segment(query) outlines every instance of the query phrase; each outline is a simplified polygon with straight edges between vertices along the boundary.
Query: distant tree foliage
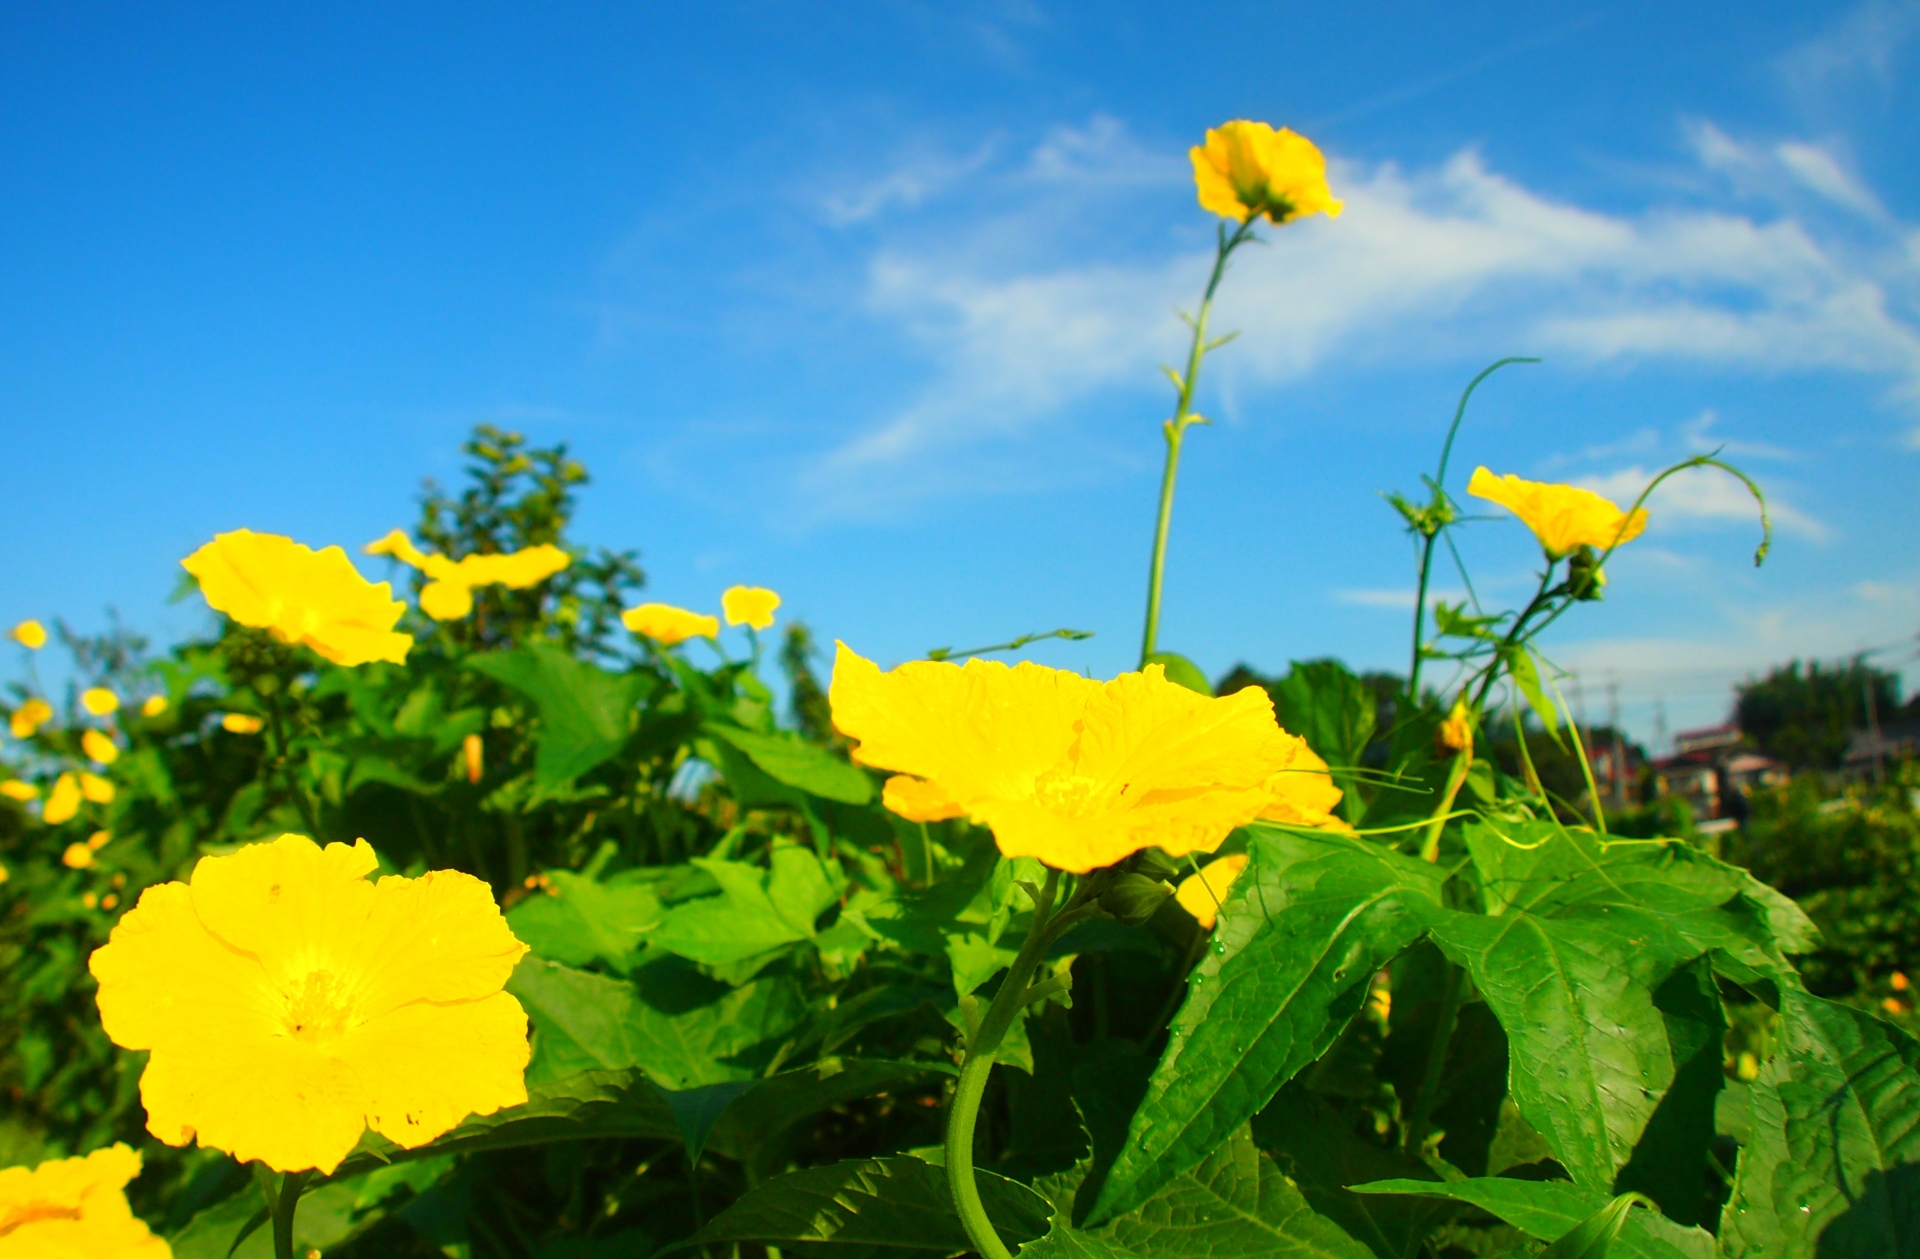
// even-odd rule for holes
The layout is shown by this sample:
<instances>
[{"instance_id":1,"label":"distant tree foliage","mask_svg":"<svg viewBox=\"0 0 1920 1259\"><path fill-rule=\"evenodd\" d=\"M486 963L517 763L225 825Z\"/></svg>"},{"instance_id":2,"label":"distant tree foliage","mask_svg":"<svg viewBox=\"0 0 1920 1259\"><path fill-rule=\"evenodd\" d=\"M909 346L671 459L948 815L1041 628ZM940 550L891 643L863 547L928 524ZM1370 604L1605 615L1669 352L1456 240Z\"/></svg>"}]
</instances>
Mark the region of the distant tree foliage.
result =
<instances>
[{"instance_id":1,"label":"distant tree foliage","mask_svg":"<svg viewBox=\"0 0 1920 1259\"><path fill-rule=\"evenodd\" d=\"M1857 657L1843 664L1824 666L1818 662L1794 661L1770 671L1765 677L1738 685L1735 718L1748 740L1797 769L1831 769L1840 766L1851 731L1868 726L1870 701L1873 715L1883 723L1897 716L1900 708L1900 676L1878 668Z\"/></svg>"}]
</instances>

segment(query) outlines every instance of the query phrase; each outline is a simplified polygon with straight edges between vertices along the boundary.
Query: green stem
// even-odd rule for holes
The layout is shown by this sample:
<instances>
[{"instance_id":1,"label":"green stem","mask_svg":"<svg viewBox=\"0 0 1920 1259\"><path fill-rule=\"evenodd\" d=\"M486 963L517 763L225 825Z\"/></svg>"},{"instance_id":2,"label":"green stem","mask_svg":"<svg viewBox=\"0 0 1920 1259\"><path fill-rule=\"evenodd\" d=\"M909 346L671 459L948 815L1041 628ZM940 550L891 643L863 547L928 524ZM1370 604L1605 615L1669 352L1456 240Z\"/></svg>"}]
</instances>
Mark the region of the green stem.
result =
<instances>
[{"instance_id":1,"label":"green stem","mask_svg":"<svg viewBox=\"0 0 1920 1259\"><path fill-rule=\"evenodd\" d=\"M1405 1150L1418 1157L1430 1129L1430 1121L1461 1003L1464 975L1462 969L1449 961L1446 965L1440 1013L1429 1048L1421 1085L1412 1118L1406 1133Z\"/></svg>"},{"instance_id":2,"label":"green stem","mask_svg":"<svg viewBox=\"0 0 1920 1259\"><path fill-rule=\"evenodd\" d=\"M980 1197L973 1166L973 1148L979 1110L998 1047L1029 998L1028 981L1052 940L1079 918L1077 898L1056 915L1050 914L1061 875L1050 868L1043 888L1037 893L1032 927L974 1035L969 1038L966 1055L950 1106L945 1143L947 1176L957 1215L982 1259L1013 1259L990 1221Z\"/></svg>"},{"instance_id":3,"label":"green stem","mask_svg":"<svg viewBox=\"0 0 1920 1259\"><path fill-rule=\"evenodd\" d=\"M1428 831L1423 842L1420 855L1426 862L1437 863L1441 836L1458 794L1470 770L1471 748L1456 752L1442 800L1430 820Z\"/></svg>"},{"instance_id":4,"label":"green stem","mask_svg":"<svg viewBox=\"0 0 1920 1259\"><path fill-rule=\"evenodd\" d=\"M272 1204L272 1227L276 1259L294 1259L294 1220L298 1201L305 1184L312 1173L307 1171L284 1173Z\"/></svg>"},{"instance_id":5,"label":"green stem","mask_svg":"<svg viewBox=\"0 0 1920 1259\"><path fill-rule=\"evenodd\" d=\"M1221 228L1215 262L1197 316L1191 323L1193 335L1185 374L1177 379L1178 395L1174 416L1163 424L1167 447L1150 567L1147 609L1141 654L1143 668L1156 649L1166 550L1174 492L1184 433L1193 424L1192 405L1201 364L1209 348L1206 337L1211 305L1232 251L1251 238L1254 219L1250 217L1230 236Z\"/></svg>"},{"instance_id":6,"label":"green stem","mask_svg":"<svg viewBox=\"0 0 1920 1259\"><path fill-rule=\"evenodd\" d=\"M317 811L296 778L288 756L288 742L286 724L280 699L281 686L277 686L266 697L275 766L279 771L284 784L308 828L310 837L316 842L324 842L319 826Z\"/></svg>"},{"instance_id":7,"label":"green stem","mask_svg":"<svg viewBox=\"0 0 1920 1259\"><path fill-rule=\"evenodd\" d=\"M1488 664L1472 706L1475 712L1484 711L1487 696L1497 678L1507 650L1520 642L1528 621L1544 606L1550 602L1556 593L1549 588L1557 561L1548 556L1548 561L1535 595L1515 621L1512 628L1495 649L1493 658Z\"/></svg>"}]
</instances>

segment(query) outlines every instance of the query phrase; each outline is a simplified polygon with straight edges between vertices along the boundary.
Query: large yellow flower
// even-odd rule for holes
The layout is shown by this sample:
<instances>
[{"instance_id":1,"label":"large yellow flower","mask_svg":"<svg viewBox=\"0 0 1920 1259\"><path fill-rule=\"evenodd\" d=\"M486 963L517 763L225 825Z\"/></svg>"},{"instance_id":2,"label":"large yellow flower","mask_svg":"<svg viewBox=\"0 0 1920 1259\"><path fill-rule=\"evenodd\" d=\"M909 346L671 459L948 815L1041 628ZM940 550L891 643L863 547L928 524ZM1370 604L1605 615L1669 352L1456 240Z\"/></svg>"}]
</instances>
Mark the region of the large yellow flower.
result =
<instances>
[{"instance_id":1,"label":"large yellow flower","mask_svg":"<svg viewBox=\"0 0 1920 1259\"><path fill-rule=\"evenodd\" d=\"M505 554L474 554L455 561L441 554L422 552L400 528L365 546L366 554L387 555L423 572L429 579L420 594L420 608L431 618L442 621L460 619L472 613L474 587L500 583L516 590L533 586L570 566L571 558L565 550L550 544L542 544Z\"/></svg>"},{"instance_id":2,"label":"large yellow flower","mask_svg":"<svg viewBox=\"0 0 1920 1259\"><path fill-rule=\"evenodd\" d=\"M53 717L54 711L47 701L36 696L24 701L10 716L10 733L17 739L24 739L32 736L42 725Z\"/></svg>"},{"instance_id":3,"label":"large yellow flower","mask_svg":"<svg viewBox=\"0 0 1920 1259\"><path fill-rule=\"evenodd\" d=\"M44 1161L31 1170L23 1166L0 1170L0 1256L13 1259L166 1259L172 1254L167 1243L149 1232L146 1224L132 1214L123 1189L140 1171L141 1156L124 1144L115 1144L82 1157Z\"/></svg>"},{"instance_id":4,"label":"large yellow flower","mask_svg":"<svg viewBox=\"0 0 1920 1259\"><path fill-rule=\"evenodd\" d=\"M1551 558L1558 559L1585 545L1604 551L1638 537L1647 525L1647 511L1637 508L1628 516L1609 500L1589 490L1571 485L1531 482L1512 475L1496 476L1483 466L1476 468L1468 484L1468 494L1508 507L1532 530Z\"/></svg>"},{"instance_id":5,"label":"large yellow flower","mask_svg":"<svg viewBox=\"0 0 1920 1259\"><path fill-rule=\"evenodd\" d=\"M830 693L835 727L860 742L853 759L911 777L890 782L882 798L904 816L922 820L962 814L991 828L1003 855L1033 857L1062 870L1084 874L1151 845L1174 855L1213 850L1236 827L1268 813L1317 822L1339 797L1319 759L1275 723L1270 696L1255 686L1225 698L1206 697L1167 681L1159 665L1103 683L1032 663L912 661L887 673L840 643Z\"/></svg>"},{"instance_id":6,"label":"large yellow flower","mask_svg":"<svg viewBox=\"0 0 1920 1259\"><path fill-rule=\"evenodd\" d=\"M403 663L413 639L393 630L406 605L392 599L388 583L371 583L361 576L340 546L331 546L317 552L286 537L243 530L220 534L181 563L197 579L209 604L242 625L266 629L283 642L305 645L335 664L356 665L378 660Z\"/></svg>"},{"instance_id":7,"label":"large yellow flower","mask_svg":"<svg viewBox=\"0 0 1920 1259\"><path fill-rule=\"evenodd\" d=\"M1319 212L1338 218L1345 204L1332 196L1326 177L1326 159L1312 142L1284 127L1277 131L1267 123L1234 120L1208 131L1205 144L1190 150L1200 204L1213 213L1242 222L1263 214L1276 225Z\"/></svg>"},{"instance_id":8,"label":"large yellow flower","mask_svg":"<svg viewBox=\"0 0 1920 1259\"><path fill-rule=\"evenodd\" d=\"M622 613L622 624L634 633L669 647L694 637L716 638L720 628L718 618L662 603L646 603Z\"/></svg>"},{"instance_id":9,"label":"large yellow flower","mask_svg":"<svg viewBox=\"0 0 1920 1259\"><path fill-rule=\"evenodd\" d=\"M723 614L729 626L747 625L756 630L768 629L774 622L774 615L781 602L780 596L770 589L735 585L722 593Z\"/></svg>"},{"instance_id":10,"label":"large yellow flower","mask_svg":"<svg viewBox=\"0 0 1920 1259\"><path fill-rule=\"evenodd\" d=\"M452 870L366 881L377 860L367 843L317 845L303 836L288 835L224 856L202 858L188 882L150 886L90 960L104 1029L122 1047L152 1051L140 1083L150 1133L174 1146L193 1140L281 1171L336 1168L370 1127L402 1147L419 1147L469 1116L525 1102L523 1074L529 1057L526 1014L502 986L526 949L511 933L484 882Z\"/></svg>"}]
</instances>

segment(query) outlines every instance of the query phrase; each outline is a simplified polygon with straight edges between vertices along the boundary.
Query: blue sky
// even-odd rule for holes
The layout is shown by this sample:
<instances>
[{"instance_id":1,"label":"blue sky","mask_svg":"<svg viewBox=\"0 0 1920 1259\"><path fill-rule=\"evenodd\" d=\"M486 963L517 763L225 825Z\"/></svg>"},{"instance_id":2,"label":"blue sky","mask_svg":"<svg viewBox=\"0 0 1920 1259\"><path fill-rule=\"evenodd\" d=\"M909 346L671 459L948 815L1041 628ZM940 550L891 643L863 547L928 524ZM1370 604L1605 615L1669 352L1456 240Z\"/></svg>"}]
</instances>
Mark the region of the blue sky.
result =
<instances>
[{"instance_id":1,"label":"blue sky","mask_svg":"<svg viewBox=\"0 0 1920 1259\"><path fill-rule=\"evenodd\" d=\"M352 548L411 518L420 477L458 478L460 439L480 420L569 443L592 469L580 540L641 548L653 598L709 608L729 583L771 584L816 628L884 661L1066 625L1098 633L1038 658L1107 675L1134 663L1168 389L1156 366L1182 353L1175 308L1197 299L1214 229L1194 203L1185 149L1235 115L1295 126L1323 146L1347 214L1290 226L1235 263L1216 320L1244 334L1209 363L1175 512L1162 642L1217 672L1333 653L1358 666L1404 667L1412 557L1380 490L1417 490L1462 384L1495 357L1540 354L1482 387L1455 462L1590 484L1622 497L1670 460L1721 445L1773 495L1780 536L1765 568L1750 565L1757 530L1735 486L1703 477L1656 498L1650 532L1615 559L1608 600L1564 620L1549 644L1598 720L1610 681L1635 731L1716 720L1734 679L1792 655L1909 661L1920 618L1920 4L1214 5L893 4L8 6L0 14L0 413L9 465L1 613L103 625L107 606L160 639L196 629L205 611L166 603L181 557L218 530L244 526ZM1482 597L1524 599L1535 554L1517 524L1486 523L1463 540Z\"/></svg>"}]
</instances>

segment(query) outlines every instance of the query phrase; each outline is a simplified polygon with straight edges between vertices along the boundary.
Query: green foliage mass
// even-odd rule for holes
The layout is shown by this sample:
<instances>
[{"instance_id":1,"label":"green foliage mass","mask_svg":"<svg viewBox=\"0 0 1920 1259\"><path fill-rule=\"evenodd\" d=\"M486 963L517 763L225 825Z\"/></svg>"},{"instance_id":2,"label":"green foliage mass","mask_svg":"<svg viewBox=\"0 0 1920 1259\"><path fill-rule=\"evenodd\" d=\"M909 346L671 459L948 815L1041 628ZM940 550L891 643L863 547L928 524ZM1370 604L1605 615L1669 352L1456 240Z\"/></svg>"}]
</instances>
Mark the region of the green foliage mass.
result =
<instances>
[{"instance_id":1,"label":"green foliage mass","mask_svg":"<svg viewBox=\"0 0 1920 1259\"><path fill-rule=\"evenodd\" d=\"M0 809L0 1066L6 1163L131 1142L148 1158L132 1202L182 1257L272 1255L263 1184L219 1151L169 1149L144 1134L137 1055L115 1049L100 1030L85 960L144 887L188 875L197 859L287 831L371 842L388 872L461 869L488 881L529 953L507 984L532 1021L529 1100L405 1151L373 1135L299 1201L292 1243L333 1256L607 1257L721 1252L873 1259L960 1254L977 1244L954 1199L944 1111L965 1061L989 1063L973 1152L981 1217L1005 1244L1040 1257L1390 1259L1501 1254L1676 1259L1914 1254L1920 1246L1920 1045L1876 1012L1894 971L1912 964L1915 820L1906 783L1823 803L1805 781L1760 801L1736 865L1674 836L1625 837L1584 814L1577 759L1549 760L1550 735L1455 756L1438 698L1317 660L1270 679L1239 669L1220 689L1255 683L1330 765L1344 794L1333 829L1254 823L1222 847L1249 859L1208 932L1166 892L1192 869L1152 850L1065 884L963 820L910 824L881 807L878 774L850 762L818 675L821 653L804 625L786 624L774 650L788 682L784 716L757 658L698 643L663 651L616 628L641 575L632 554L600 552L532 591L484 588L469 619L405 622L418 644L406 664L340 668L232 624L148 660L130 635L73 644L80 680L121 694L116 797L54 827L14 800ZM453 557L566 541L582 469L565 455L483 428L461 493L428 492L417 534ZM1536 712L1554 702L1516 621L1453 609L1423 650L1513 681ZM81 762L85 717L69 700L62 715L6 752L7 774L41 785ZM992 1067L982 1009L1012 1018ZM78 868L61 855L99 830L110 837ZM230 733L227 713L259 717L259 734Z\"/></svg>"},{"instance_id":2,"label":"green foliage mass","mask_svg":"<svg viewBox=\"0 0 1920 1259\"><path fill-rule=\"evenodd\" d=\"M1763 750L1799 769L1834 769L1840 766L1851 733L1876 721L1889 721L1900 714L1900 677L1871 665L1862 657L1837 665L1794 661L1738 686L1734 717L1742 732Z\"/></svg>"}]
</instances>

